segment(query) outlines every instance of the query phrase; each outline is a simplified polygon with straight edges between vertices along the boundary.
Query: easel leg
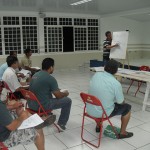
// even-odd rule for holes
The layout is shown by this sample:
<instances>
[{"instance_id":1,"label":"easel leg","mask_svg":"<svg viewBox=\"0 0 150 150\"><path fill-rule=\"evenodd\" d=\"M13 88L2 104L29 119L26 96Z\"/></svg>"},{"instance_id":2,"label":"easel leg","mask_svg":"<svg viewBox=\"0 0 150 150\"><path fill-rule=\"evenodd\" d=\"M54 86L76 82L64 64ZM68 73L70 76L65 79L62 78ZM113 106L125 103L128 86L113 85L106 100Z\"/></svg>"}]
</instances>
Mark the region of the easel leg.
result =
<instances>
[{"instance_id":1,"label":"easel leg","mask_svg":"<svg viewBox=\"0 0 150 150\"><path fill-rule=\"evenodd\" d=\"M148 98L150 91L150 82L147 82L147 85L145 94L143 104L142 111L145 111L148 100Z\"/></svg>"}]
</instances>

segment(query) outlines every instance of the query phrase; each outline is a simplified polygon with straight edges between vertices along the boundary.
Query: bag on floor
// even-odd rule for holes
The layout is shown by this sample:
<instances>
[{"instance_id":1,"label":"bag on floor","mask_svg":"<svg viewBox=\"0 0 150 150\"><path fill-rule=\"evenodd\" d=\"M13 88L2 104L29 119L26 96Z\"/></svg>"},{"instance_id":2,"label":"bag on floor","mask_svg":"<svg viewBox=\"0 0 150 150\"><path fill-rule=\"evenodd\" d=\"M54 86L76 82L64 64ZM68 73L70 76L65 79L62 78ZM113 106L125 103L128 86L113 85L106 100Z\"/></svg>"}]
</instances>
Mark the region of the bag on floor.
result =
<instances>
[{"instance_id":1,"label":"bag on floor","mask_svg":"<svg viewBox=\"0 0 150 150\"><path fill-rule=\"evenodd\" d=\"M111 125L109 125L105 128L104 133L104 135L111 138L116 139L117 139L116 135L113 130ZM117 133L120 133L120 129L121 128L117 127L114 126L115 129Z\"/></svg>"}]
</instances>

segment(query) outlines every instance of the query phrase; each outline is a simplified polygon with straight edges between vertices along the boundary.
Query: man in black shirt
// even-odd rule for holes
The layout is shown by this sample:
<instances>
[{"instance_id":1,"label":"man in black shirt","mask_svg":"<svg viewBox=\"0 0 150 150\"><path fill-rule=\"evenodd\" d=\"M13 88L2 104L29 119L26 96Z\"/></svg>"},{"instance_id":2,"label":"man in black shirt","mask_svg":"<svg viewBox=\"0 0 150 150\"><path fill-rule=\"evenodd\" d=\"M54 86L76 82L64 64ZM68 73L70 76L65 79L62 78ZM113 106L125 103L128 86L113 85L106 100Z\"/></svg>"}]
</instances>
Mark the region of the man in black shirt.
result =
<instances>
[{"instance_id":1,"label":"man in black shirt","mask_svg":"<svg viewBox=\"0 0 150 150\"><path fill-rule=\"evenodd\" d=\"M111 48L119 46L117 45L119 44L111 45L112 41L112 36L110 31L107 31L105 34L106 38L103 43L103 60L104 64L108 62L107 61L111 60L110 59L109 57Z\"/></svg>"}]
</instances>

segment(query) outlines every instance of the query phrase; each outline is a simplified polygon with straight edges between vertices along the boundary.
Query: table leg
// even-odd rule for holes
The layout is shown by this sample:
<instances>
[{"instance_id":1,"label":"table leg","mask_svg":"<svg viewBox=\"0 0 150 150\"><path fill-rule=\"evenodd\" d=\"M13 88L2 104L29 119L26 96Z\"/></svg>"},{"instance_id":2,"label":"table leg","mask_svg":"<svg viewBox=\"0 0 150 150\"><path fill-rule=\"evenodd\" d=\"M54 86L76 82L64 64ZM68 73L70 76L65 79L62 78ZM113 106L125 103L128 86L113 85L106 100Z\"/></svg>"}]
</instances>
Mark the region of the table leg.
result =
<instances>
[{"instance_id":1,"label":"table leg","mask_svg":"<svg viewBox=\"0 0 150 150\"><path fill-rule=\"evenodd\" d=\"M145 94L143 104L142 111L145 111L148 100L148 98L150 91L150 82L147 82L147 85Z\"/></svg>"}]
</instances>

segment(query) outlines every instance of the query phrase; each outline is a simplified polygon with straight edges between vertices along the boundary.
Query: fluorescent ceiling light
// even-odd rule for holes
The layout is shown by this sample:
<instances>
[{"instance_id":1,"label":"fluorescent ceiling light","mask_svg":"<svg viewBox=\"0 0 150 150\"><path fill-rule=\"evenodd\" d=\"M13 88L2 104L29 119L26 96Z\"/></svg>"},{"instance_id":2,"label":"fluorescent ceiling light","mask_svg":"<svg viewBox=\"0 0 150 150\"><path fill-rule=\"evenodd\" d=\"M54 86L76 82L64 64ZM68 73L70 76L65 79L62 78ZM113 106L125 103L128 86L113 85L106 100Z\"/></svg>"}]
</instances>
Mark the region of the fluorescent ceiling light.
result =
<instances>
[{"instance_id":1,"label":"fluorescent ceiling light","mask_svg":"<svg viewBox=\"0 0 150 150\"><path fill-rule=\"evenodd\" d=\"M70 4L71 5L78 5L88 2L93 1L91 0L80 0L80 1Z\"/></svg>"}]
</instances>

